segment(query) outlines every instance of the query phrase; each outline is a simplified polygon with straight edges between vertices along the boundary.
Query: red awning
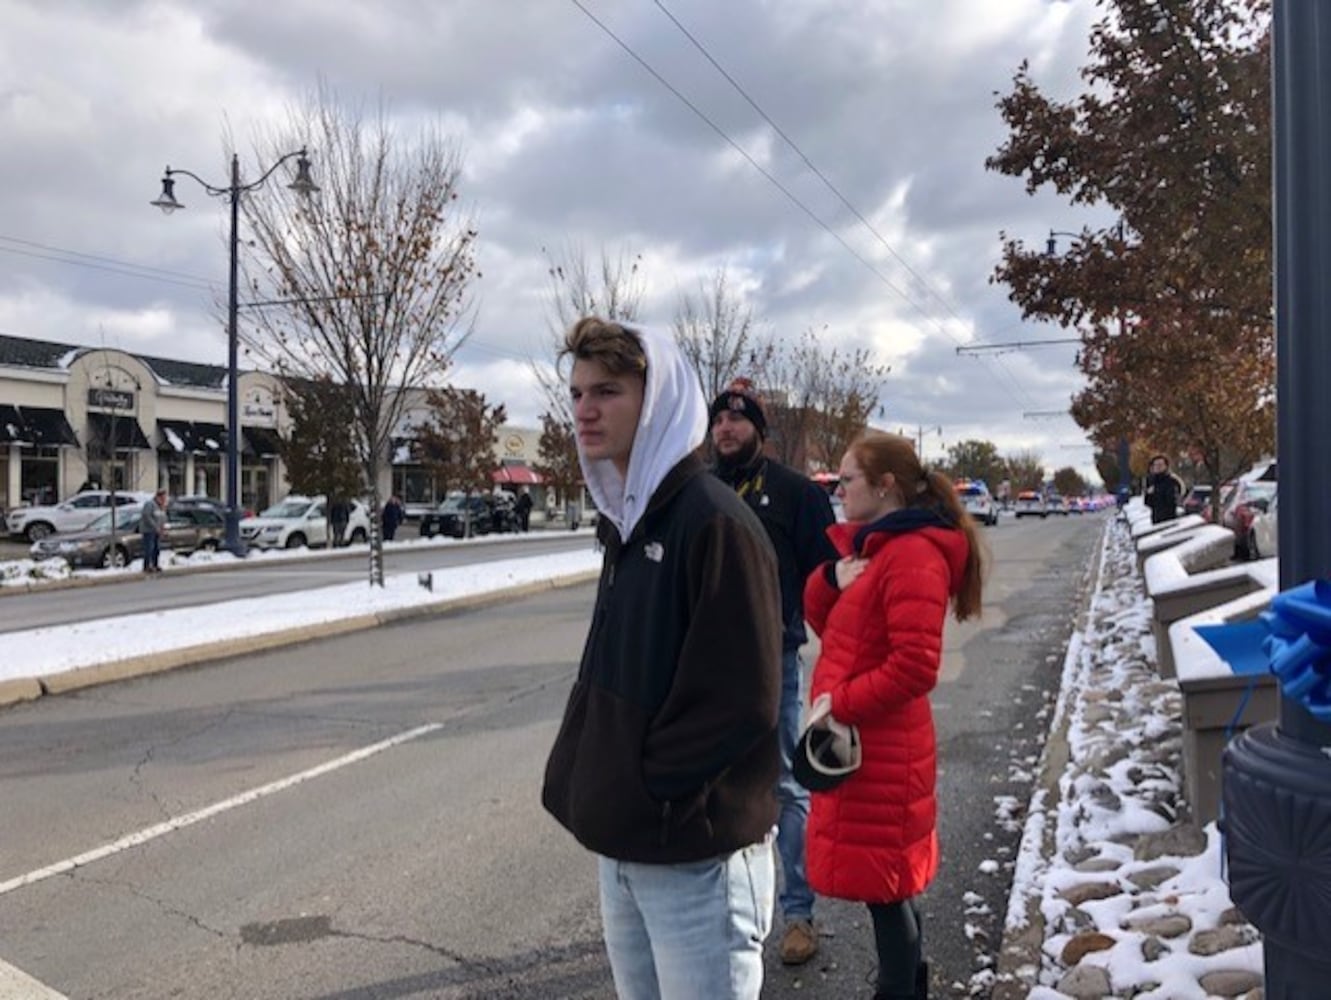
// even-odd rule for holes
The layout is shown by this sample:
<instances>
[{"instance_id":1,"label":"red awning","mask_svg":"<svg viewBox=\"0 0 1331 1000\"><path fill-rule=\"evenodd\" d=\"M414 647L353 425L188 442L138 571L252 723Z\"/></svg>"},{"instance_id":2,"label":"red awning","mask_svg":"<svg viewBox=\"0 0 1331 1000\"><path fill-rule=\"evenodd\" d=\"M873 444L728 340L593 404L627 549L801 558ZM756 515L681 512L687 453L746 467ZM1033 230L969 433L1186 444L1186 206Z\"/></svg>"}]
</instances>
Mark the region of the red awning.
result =
<instances>
[{"instance_id":1,"label":"red awning","mask_svg":"<svg viewBox=\"0 0 1331 1000\"><path fill-rule=\"evenodd\" d=\"M539 485L543 484L543 478L526 464L506 464L492 472L492 480L498 484L527 485Z\"/></svg>"}]
</instances>

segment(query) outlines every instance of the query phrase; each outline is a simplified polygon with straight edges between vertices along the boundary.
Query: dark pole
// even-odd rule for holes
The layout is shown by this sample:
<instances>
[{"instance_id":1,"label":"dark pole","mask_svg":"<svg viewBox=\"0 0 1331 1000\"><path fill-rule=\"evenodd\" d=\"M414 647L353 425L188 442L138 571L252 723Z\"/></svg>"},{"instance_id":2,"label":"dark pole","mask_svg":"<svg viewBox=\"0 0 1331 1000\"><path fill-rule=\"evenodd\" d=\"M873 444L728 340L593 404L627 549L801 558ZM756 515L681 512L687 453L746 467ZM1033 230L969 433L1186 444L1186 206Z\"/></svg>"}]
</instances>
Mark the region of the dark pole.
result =
<instances>
[{"instance_id":1,"label":"dark pole","mask_svg":"<svg viewBox=\"0 0 1331 1000\"><path fill-rule=\"evenodd\" d=\"M1325 500L1331 481L1322 440L1331 409L1324 381L1331 361L1331 295L1325 287L1326 268L1331 261L1331 126L1323 110L1331 104L1331 65L1323 55L1331 49L1331 8L1321 0L1274 0L1272 33L1274 234L1280 515L1279 520L1279 581L1282 592L1331 575L1331 533L1325 519ZM1263 934L1265 989L1267 1000L1292 1000L1325 995L1331 975L1331 840L1331 729L1282 689L1278 723L1253 726L1231 741L1222 762L1222 808L1232 901Z\"/></svg>"},{"instance_id":2,"label":"dark pole","mask_svg":"<svg viewBox=\"0 0 1331 1000\"><path fill-rule=\"evenodd\" d=\"M1331 48L1331 10L1312 0L1276 0L1273 26L1275 262L1277 377L1277 454L1279 459L1280 501L1278 532L1280 586L1282 591L1313 579L1331 577L1331 527L1326 514L1326 502L1331 493L1331 473L1321 435L1331 423L1331 399L1326 390L1327 373L1331 371L1331 294L1325 282L1331 257L1327 226L1331 226L1331 129L1325 110L1331 100L1331 69L1324 57ZM1331 745L1331 729L1316 722L1300 704L1283 699L1279 725L1291 735L1319 745Z\"/></svg>"},{"instance_id":3,"label":"dark pole","mask_svg":"<svg viewBox=\"0 0 1331 1000\"><path fill-rule=\"evenodd\" d=\"M225 545L227 550L238 556L244 554L239 535L240 436L238 374L238 215L241 190L238 156L233 154L231 166L229 258L228 325L227 466Z\"/></svg>"}]
</instances>

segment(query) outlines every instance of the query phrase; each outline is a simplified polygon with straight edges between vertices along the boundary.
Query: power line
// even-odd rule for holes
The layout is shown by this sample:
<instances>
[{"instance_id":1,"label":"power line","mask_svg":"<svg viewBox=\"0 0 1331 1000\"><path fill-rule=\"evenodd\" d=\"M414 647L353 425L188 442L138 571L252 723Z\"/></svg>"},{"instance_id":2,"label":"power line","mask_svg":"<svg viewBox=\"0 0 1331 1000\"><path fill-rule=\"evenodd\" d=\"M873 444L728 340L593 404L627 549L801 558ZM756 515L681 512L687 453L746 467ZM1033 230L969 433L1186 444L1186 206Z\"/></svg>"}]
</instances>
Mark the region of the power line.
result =
<instances>
[{"instance_id":1,"label":"power line","mask_svg":"<svg viewBox=\"0 0 1331 1000\"><path fill-rule=\"evenodd\" d=\"M184 272L161 268L118 259L103 255L93 254L52 246L21 238L0 234L0 242L12 243L54 253L120 266L133 268L138 270L176 277L199 283L212 283L212 279Z\"/></svg>"},{"instance_id":2,"label":"power line","mask_svg":"<svg viewBox=\"0 0 1331 1000\"><path fill-rule=\"evenodd\" d=\"M78 260L67 257L8 247L0 245L0 252L40 259L137 278L185 287L197 290L205 290L216 286L202 281L187 281L144 272L140 270L133 270L139 265L128 264L123 267L97 263L91 260Z\"/></svg>"},{"instance_id":3,"label":"power line","mask_svg":"<svg viewBox=\"0 0 1331 1000\"><path fill-rule=\"evenodd\" d=\"M885 285L919 313L926 321L957 346L963 343L932 316L910 295L899 287L853 247L838 233L764 167L737 142L593 13L579 0L569 0L577 8L655 79L715 132L769 182ZM1019 394L1029 403L1034 403L1023 386L1016 380L1015 375L1000 362L994 364L1009 378Z\"/></svg>"},{"instance_id":4,"label":"power line","mask_svg":"<svg viewBox=\"0 0 1331 1000\"><path fill-rule=\"evenodd\" d=\"M744 88L718 61L694 34L689 31L664 4L663 0L654 0L655 4L708 61L799 157L803 162L847 210L851 212L905 270L950 313L960 321L964 321L943 296L925 277L918 273L881 233L813 162L796 142L752 97Z\"/></svg>"}]
</instances>

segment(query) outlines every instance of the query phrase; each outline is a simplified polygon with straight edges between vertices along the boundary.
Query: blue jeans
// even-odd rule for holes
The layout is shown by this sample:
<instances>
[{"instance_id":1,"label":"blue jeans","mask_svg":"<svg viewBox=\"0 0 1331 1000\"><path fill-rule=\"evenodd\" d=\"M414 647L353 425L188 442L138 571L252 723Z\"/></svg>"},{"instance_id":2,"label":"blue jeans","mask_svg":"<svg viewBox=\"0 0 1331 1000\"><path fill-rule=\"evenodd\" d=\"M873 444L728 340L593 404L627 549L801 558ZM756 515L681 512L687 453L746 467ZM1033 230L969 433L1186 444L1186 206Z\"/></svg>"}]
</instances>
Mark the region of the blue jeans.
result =
<instances>
[{"instance_id":1,"label":"blue jeans","mask_svg":"<svg viewBox=\"0 0 1331 1000\"><path fill-rule=\"evenodd\" d=\"M812 919L814 895L808 884L806 874L805 837L809 805L809 793L794 778L791 772L791 760L799 738L802 712L801 663L797 649L783 651L783 683L778 723L781 754L781 769L777 789L779 808L777 847L783 875L783 883L779 901L784 920Z\"/></svg>"},{"instance_id":2,"label":"blue jeans","mask_svg":"<svg viewBox=\"0 0 1331 1000\"><path fill-rule=\"evenodd\" d=\"M159 565L160 547L160 535L152 532L145 532L142 537L143 545L143 562L144 570L157 569Z\"/></svg>"},{"instance_id":3,"label":"blue jeans","mask_svg":"<svg viewBox=\"0 0 1331 1000\"><path fill-rule=\"evenodd\" d=\"M647 864L598 857L603 932L618 997L622 1000L757 1000L763 984L763 944L771 926L775 873L770 838L726 856L691 863Z\"/></svg>"}]
</instances>

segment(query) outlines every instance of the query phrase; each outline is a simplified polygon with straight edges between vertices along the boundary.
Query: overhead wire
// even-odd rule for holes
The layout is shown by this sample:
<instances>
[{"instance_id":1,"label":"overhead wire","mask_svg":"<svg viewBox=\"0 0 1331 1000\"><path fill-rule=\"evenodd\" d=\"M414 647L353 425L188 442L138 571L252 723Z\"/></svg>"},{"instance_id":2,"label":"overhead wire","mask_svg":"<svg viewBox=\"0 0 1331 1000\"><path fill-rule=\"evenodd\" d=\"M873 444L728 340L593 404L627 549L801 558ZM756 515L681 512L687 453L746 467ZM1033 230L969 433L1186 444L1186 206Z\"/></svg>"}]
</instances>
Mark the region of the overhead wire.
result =
<instances>
[{"instance_id":1,"label":"overhead wire","mask_svg":"<svg viewBox=\"0 0 1331 1000\"><path fill-rule=\"evenodd\" d=\"M963 346L963 342L950 332L911 295L900 287L858 251L716 123L579 0L569 0L579 10L655 79L742 156L751 166L885 285L916 311L931 325L956 345ZM826 184L874 234L917 280L928 288L928 284L912 269L863 216L808 159L798 147L743 90L707 51L661 3L656 0L657 5L698 48L718 70L801 157ZM1032 403L1030 395L1006 366L995 360L995 365L1012 383L1014 389ZM960 321L965 322L935 291L934 296Z\"/></svg>"}]
</instances>

